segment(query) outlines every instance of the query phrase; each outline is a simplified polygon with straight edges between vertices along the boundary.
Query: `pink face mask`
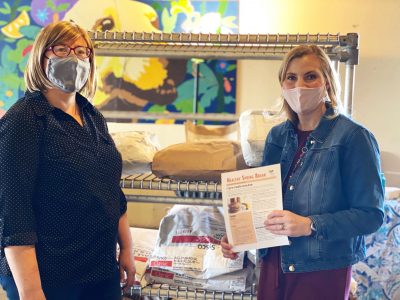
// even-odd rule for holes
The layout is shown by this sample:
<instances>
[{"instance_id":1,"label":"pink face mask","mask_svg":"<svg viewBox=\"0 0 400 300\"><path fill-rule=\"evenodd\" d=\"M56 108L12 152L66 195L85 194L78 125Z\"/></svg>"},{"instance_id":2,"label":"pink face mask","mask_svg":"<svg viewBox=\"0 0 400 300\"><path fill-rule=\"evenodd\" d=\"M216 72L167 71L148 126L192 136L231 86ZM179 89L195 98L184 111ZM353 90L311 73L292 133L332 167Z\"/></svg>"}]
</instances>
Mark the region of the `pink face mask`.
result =
<instances>
[{"instance_id":1,"label":"pink face mask","mask_svg":"<svg viewBox=\"0 0 400 300\"><path fill-rule=\"evenodd\" d=\"M291 109L298 114L305 114L311 112L316 109L319 105L324 99L324 94L325 86L314 88L307 88L299 87L291 89L282 89L282 95L287 102Z\"/></svg>"}]
</instances>

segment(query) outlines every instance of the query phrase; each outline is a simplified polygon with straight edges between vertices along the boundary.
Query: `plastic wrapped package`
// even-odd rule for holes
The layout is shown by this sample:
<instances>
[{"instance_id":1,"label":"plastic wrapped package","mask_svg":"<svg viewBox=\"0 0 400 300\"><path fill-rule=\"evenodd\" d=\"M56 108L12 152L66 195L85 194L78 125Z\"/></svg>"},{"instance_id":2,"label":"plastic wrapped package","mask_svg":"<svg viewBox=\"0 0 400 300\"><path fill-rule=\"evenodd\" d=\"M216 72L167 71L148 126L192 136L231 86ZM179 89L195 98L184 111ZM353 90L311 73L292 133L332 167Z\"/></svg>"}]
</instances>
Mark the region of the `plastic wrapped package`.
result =
<instances>
[{"instance_id":1,"label":"plastic wrapped package","mask_svg":"<svg viewBox=\"0 0 400 300\"><path fill-rule=\"evenodd\" d=\"M248 166L255 167L261 166L263 153L267 135L271 128L281 123L286 120L285 114L271 113L261 110L247 110L242 113L239 118L240 132L240 138L244 160Z\"/></svg>"},{"instance_id":2,"label":"plastic wrapped package","mask_svg":"<svg viewBox=\"0 0 400 300\"><path fill-rule=\"evenodd\" d=\"M115 143L118 150L121 154L123 162L123 166L122 175L127 175L141 173L147 173L151 172L151 163L155 154L160 148L156 135L154 134L142 131L127 131L123 132L110 133Z\"/></svg>"}]
</instances>

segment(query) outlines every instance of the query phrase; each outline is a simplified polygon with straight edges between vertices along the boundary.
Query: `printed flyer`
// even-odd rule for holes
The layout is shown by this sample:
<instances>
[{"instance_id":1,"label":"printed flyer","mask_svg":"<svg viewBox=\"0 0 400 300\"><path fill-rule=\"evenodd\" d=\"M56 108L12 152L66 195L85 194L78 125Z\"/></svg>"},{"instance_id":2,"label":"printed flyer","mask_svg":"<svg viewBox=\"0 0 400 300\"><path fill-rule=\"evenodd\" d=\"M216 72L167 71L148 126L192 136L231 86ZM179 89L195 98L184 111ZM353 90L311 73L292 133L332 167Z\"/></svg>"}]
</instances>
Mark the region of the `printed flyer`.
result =
<instances>
[{"instance_id":1,"label":"printed flyer","mask_svg":"<svg viewBox=\"0 0 400 300\"><path fill-rule=\"evenodd\" d=\"M238 171L222 173L221 179L222 187L222 197L226 229L229 243L233 245L233 250L237 252L241 251L279 246L284 245L288 245L289 241L287 236L277 235L271 233L265 229L264 222L267 216L271 211L283 209L282 198L281 183L280 164L248 169Z\"/></svg>"}]
</instances>

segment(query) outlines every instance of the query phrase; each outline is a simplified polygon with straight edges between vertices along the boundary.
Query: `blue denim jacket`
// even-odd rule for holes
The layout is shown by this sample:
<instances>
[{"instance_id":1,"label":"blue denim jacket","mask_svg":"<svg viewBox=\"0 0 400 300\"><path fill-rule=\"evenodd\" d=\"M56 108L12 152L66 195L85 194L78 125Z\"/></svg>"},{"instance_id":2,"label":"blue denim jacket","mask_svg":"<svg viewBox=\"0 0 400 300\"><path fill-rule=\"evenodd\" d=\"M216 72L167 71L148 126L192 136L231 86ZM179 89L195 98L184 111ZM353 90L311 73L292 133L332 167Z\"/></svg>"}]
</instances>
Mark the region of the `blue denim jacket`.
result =
<instances>
[{"instance_id":1,"label":"blue denim jacket","mask_svg":"<svg viewBox=\"0 0 400 300\"><path fill-rule=\"evenodd\" d=\"M281 246L281 267L284 272L304 272L342 268L354 264L365 257L365 244L363 235L376 231L382 225L384 216L383 209L384 194L380 177L380 162L378 145L373 135L366 129L343 115L338 116L332 119L325 117L333 111L328 107L326 115L322 118L317 128L310 134L308 144L310 149L303 157L303 162L288 181L287 190L283 192L283 205L284 209L312 219L317 231L313 236L290 238L290 246ZM281 164L282 183L287 176L298 145L293 123L286 121L272 129L267 137L262 165ZM260 249L261 258L266 255L268 249Z\"/></svg>"}]
</instances>

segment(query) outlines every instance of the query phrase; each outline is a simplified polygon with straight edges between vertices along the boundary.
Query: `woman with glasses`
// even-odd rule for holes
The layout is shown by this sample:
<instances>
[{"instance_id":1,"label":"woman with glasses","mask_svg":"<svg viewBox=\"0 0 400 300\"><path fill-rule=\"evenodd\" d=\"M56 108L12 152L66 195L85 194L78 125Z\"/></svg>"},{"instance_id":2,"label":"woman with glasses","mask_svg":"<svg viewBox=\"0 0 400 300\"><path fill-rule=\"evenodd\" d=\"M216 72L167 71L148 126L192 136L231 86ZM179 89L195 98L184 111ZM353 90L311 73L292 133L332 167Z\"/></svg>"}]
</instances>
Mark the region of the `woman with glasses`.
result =
<instances>
[{"instance_id":1,"label":"woman with glasses","mask_svg":"<svg viewBox=\"0 0 400 300\"><path fill-rule=\"evenodd\" d=\"M133 285L135 270L131 248L131 240L126 212L126 200L119 186L121 170L121 158L108 132L105 120L98 110L87 100L94 96L96 86L93 45L87 33L75 23L64 21L47 25L37 36L25 71L26 93L0 120L0 282L10 299L121 299L120 282L127 286ZM118 241L120 249L119 261L116 260L116 245Z\"/></svg>"}]
</instances>

